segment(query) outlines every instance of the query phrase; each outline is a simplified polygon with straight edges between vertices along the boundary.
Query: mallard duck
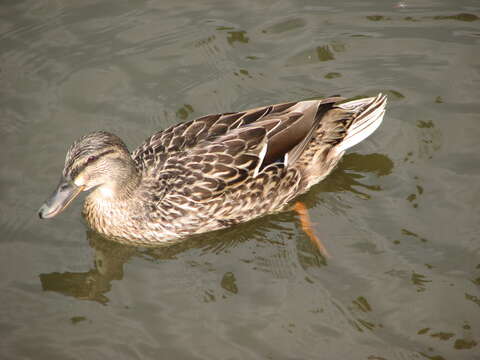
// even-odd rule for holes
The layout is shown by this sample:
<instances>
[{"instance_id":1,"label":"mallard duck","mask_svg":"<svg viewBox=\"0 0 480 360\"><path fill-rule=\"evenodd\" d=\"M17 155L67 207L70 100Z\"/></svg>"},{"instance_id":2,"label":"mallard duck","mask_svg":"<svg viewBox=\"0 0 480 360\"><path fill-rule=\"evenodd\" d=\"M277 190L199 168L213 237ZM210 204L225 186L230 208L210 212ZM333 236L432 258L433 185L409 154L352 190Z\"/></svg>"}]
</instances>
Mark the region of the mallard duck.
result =
<instances>
[{"instance_id":1,"label":"mallard duck","mask_svg":"<svg viewBox=\"0 0 480 360\"><path fill-rule=\"evenodd\" d=\"M68 150L60 182L52 195L39 210L40 219L54 217L67 207L80 192L91 190L84 203L83 214L90 227L101 234L136 244L152 245L172 242L190 235L221 229L267 214L281 211L295 198L326 177L338 163L345 151L366 138L376 130L381 123L385 112L386 96L380 95L347 102L340 97L277 104L239 112L210 115L176 125L156 133L131 153L119 136L103 131L93 132L74 142Z\"/></svg>"}]
</instances>

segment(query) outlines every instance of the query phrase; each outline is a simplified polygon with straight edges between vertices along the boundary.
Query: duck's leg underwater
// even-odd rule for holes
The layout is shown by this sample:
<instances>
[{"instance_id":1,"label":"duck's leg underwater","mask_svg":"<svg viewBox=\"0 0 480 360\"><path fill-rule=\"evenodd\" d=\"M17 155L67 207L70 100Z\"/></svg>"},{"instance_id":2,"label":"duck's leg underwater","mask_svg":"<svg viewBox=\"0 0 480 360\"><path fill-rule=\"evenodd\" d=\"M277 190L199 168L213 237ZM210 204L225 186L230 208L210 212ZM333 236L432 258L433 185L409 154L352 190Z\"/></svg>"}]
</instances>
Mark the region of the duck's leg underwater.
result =
<instances>
[{"instance_id":1,"label":"duck's leg underwater","mask_svg":"<svg viewBox=\"0 0 480 360\"><path fill-rule=\"evenodd\" d=\"M304 203L298 201L293 205L293 210L298 213L302 229L307 235L319 251L326 259L331 257L329 253L326 248L318 237L316 236L309 217L308 210Z\"/></svg>"}]
</instances>

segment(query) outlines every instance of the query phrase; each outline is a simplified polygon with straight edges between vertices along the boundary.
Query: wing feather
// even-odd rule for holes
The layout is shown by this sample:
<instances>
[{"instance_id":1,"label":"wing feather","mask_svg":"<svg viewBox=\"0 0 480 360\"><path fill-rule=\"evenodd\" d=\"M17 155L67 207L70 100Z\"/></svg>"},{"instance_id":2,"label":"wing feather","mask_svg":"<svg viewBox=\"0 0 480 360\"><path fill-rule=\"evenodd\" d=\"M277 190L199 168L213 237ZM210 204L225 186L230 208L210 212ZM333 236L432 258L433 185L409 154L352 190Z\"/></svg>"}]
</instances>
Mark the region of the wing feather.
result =
<instances>
[{"instance_id":1,"label":"wing feather","mask_svg":"<svg viewBox=\"0 0 480 360\"><path fill-rule=\"evenodd\" d=\"M214 198L230 189L240 186L253 178L258 178L260 184L265 184L264 177L278 176L296 161L310 141L321 120L323 114L332 107L338 98L294 102L263 107L237 113L210 115L188 122L173 126L150 137L131 155L141 170L154 168L149 174L165 180L158 183L168 184L169 193L188 197L195 201L203 201Z\"/></svg>"}]
</instances>

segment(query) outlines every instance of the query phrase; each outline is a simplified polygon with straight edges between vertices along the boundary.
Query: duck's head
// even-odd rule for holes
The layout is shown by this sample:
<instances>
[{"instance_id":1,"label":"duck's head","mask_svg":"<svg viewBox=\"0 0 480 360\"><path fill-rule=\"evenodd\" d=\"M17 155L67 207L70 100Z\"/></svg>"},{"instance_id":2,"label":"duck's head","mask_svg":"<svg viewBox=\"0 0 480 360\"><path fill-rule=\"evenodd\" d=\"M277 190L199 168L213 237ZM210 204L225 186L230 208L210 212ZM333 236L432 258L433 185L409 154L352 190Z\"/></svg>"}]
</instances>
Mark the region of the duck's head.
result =
<instances>
[{"instance_id":1,"label":"duck's head","mask_svg":"<svg viewBox=\"0 0 480 360\"><path fill-rule=\"evenodd\" d=\"M119 186L125 183L135 171L133 161L123 141L115 135L102 131L97 131L84 136L72 144L67 153L64 167L60 181L56 189L51 196L40 208L38 213L40 218L51 218L63 211L81 192L97 188L102 196L115 198L119 191Z\"/></svg>"}]
</instances>

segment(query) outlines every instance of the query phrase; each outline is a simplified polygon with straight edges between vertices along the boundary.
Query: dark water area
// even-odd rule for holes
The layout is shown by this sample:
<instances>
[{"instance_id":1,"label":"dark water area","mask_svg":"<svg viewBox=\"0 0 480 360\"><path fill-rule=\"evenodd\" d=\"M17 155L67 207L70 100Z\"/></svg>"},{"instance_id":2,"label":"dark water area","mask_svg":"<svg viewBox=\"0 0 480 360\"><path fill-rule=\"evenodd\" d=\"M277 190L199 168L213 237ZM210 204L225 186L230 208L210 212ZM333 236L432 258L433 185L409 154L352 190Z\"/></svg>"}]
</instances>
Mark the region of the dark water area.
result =
<instances>
[{"instance_id":1,"label":"dark water area","mask_svg":"<svg viewBox=\"0 0 480 360\"><path fill-rule=\"evenodd\" d=\"M480 3L476 1L267 1L80 1L1 1L0 6L0 352L0 359L436 359L480 359ZM348 152L333 174L301 198L306 203L316 231L333 257L326 260L320 255L301 228L298 216L293 211L269 216L227 230L195 237L170 247L145 249L118 244L90 232L80 216L81 200L51 221L39 221L36 211L57 183L67 148L77 137L100 128L121 136L132 150L152 133L173 124L212 113L242 110L268 104L340 94L349 97L387 93L389 102L384 122L374 135Z\"/></svg>"}]
</instances>

